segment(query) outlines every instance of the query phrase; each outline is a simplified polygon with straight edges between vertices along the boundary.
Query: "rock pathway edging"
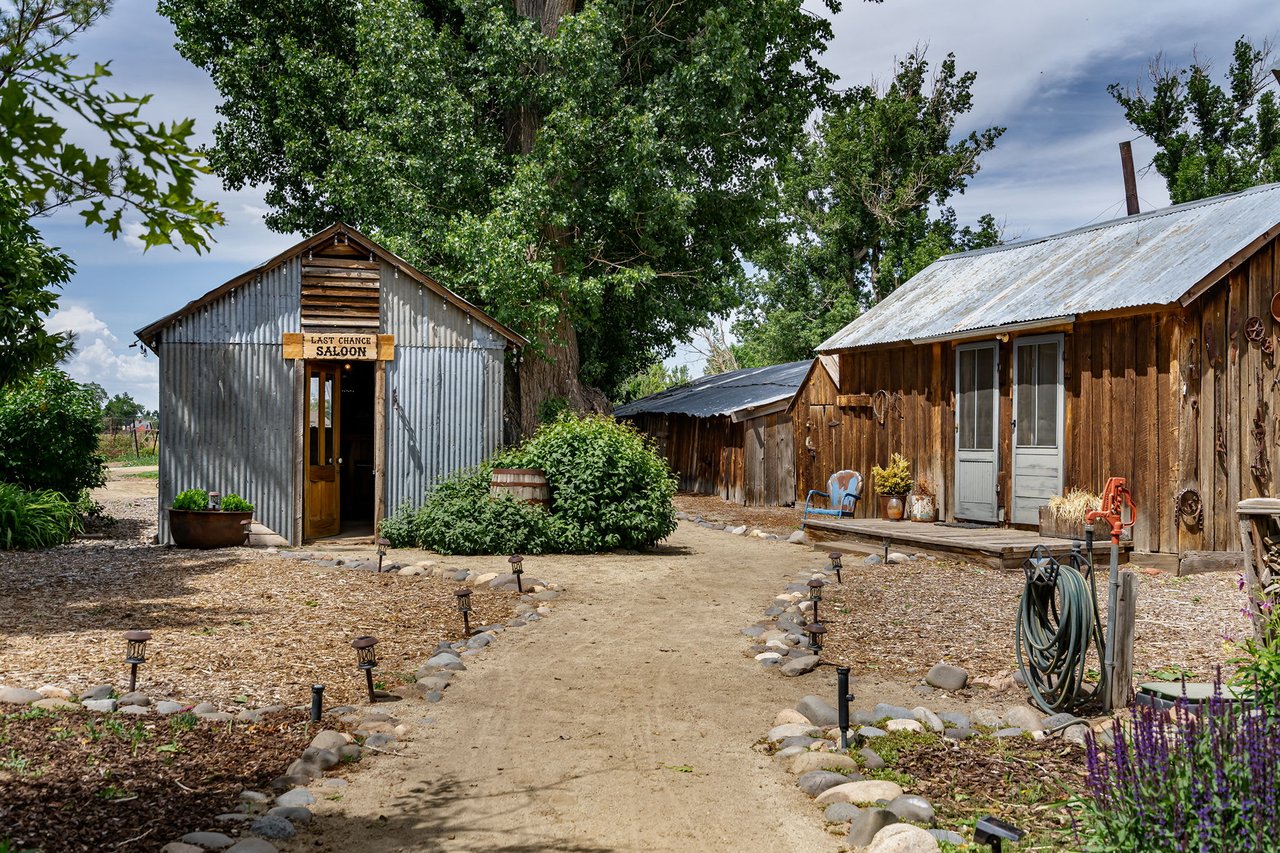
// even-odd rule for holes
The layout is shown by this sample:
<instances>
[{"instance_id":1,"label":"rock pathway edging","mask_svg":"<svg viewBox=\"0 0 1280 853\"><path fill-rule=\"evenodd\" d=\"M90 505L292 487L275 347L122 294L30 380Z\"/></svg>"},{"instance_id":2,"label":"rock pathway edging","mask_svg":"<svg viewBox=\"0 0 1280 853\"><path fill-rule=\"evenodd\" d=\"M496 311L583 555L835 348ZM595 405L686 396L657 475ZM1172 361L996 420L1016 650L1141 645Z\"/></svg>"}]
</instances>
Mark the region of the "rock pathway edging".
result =
<instances>
[{"instance_id":1,"label":"rock pathway edging","mask_svg":"<svg viewBox=\"0 0 1280 853\"><path fill-rule=\"evenodd\" d=\"M718 522L707 521L699 514L691 515L683 511L677 511L674 517L679 521L687 521L707 529L724 531L730 534L735 535L761 539L767 541L779 541L807 546L811 544L810 540L803 530L796 530L788 536L767 533L759 528L743 525L735 525Z\"/></svg>"}]
</instances>

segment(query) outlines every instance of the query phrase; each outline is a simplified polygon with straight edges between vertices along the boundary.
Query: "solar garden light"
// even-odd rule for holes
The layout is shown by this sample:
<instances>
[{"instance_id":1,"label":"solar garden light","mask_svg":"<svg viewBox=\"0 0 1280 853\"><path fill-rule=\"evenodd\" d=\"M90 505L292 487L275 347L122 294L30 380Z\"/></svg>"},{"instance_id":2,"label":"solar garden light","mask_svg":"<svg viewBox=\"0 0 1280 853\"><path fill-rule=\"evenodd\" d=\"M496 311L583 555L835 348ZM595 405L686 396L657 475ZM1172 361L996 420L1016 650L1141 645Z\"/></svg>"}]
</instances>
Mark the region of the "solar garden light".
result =
<instances>
[{"instance_id":1,"label":"solar garden light","mask_svg":"<svg viewBox=\"0 0 1280 853\"><path fill-rule=\"evenodd\" d=\"M838 725L840 730L841 750L848 750L849 746L848 739L848 732L850 720L849 706L854 697L849 691L849 682L850 668L846 666L837 667L837 697Z\"/></svg>"},{"instance_id":2,"label":"solar garden light","mask_svg":"<svg viewBox=\"0 0 1280 853\"><path fill-rule=\"evenodd\" d=\"M827 627L815 621L808 624L804 627L805 633L809 635L808 650L815 654L820 654L822 650L821 640L821 636L827 632Z\"/></svg>"},{"instance_id":3,"label":"solar garden light","mask_svg":"<svg viewBox=\"0 0 1280 853\"><path fill-rule=\"evenodd\" d=\"M993 816L989 815L978 820L974 830L974 843L989 845L993 853L1000 853L1003 840L1018 842L1025 835L1025 831Z\"/></svg>"},{"instance_id":4,"label":"solar garden light","mask_svg":"<svg viewBox=\"0 0 1280 853\"><path fill-rule=\"evenodd\" d=\"M381 573L383 569L383 562L388 548L391 544L387 538L383 537L378 537L376 541L378 562L378 573Z\"/></svg>"},{"instance_id":5,"label":"solar garden light","mask_svg":"<svg viewBox=\"0 0 1280 853\"><path fill-rule=\"evenodd\" d=\"M324 685L320 684L312 685L311 692L310 718L312 722L320 722L322 716L323 704L323 697Z\"/></svg>"},{"instance_id":6,"label":"solar garden light","mask_svg":"<svg viewBox=\"0 0 1280 853\"><path fill-rule=\"evenodd\" d=\"M809 599L812 604L812 621L816 623L820 621L818 613L818 604L822 600L821 591L826 583L820 579L815 578L808 581L807 585L809 589Z\"/></svg>"},{"instance_id":7,"label":"solar garden light","mask_svg":"<svg viewBox=\"0 0 1280 853\"><path fill-rule=\"evenodd\" d=\"M835 571L838 583L842 583L841 570L842 572L842 554L839 552L830 552L828 556L831 562L831 568Z\"/></svg>"},{"instance_id":8,"label":"solar garden light","mask_svg":"<svg viewBox=\"0 0 1280 853\"><path fill-rule=\"evenodd\" d=\"M516 554L509 557L509 562L511 565L511 571L516 580L518 592L523 593L522 580L523 569L522 564L524 559L522 555Z\"/></svg>"},{"instance_id":9,"label":"solar garden light","mask_svg":"<svg viewBox=\"0 0 1280 853\"><path fill-rule=\"evenodd\" d=\"M150 632L141 630L131 630L124 633L124 637L126 641L126 655L125 662L130 665L130 679L129 692L135 692L137 679L137 670L139 665L145 663L145 647L147 642L152 636Z\"/></svg>"},{"instance_id":10,"label":"solar garden light","mask_svg":"<svg viewBox=\"0 0 1280 853\"><path fill-rule=\"evenodd\" d=\"M471 633L469 625L469 616L472 610L470 599L472 592L470 588L463 587L456 590L454 594L457 598L457 606L458 610L462 615L464 626L464 636L469 637Z\"/></svg>"},{"instance_id":11,"label":"solar garden light","mask_svg":"<svg viewBox=\"0 0 1280 853\"><path fill-rule=\"evenodd\" d=\"M365 672L369 700L371 704L375 702L375 693L372 673L377 664L375 648L378 640L371 636L359 636L350 644L357 652L357 668Z\"/></svg>"}]
</instances>

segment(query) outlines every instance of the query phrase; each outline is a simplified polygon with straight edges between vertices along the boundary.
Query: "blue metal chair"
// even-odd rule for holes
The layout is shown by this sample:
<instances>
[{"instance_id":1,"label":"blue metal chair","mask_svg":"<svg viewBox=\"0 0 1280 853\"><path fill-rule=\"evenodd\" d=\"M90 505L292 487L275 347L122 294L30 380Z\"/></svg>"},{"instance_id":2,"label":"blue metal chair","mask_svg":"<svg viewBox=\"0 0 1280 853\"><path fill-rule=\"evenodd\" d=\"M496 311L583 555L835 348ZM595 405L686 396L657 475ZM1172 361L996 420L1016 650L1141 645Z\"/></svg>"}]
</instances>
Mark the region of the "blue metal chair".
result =
<instances>
[{"instance_id":1,"label":"blue metal chair","mask_svg":"<svg viewBox=\"0 0 1280 853\"><path fill-rule=\"evenodd\" d=\"M837 516L853 515L857 504L861 497L863 478L859 472L848 470L841 470L832 475L828 482L828 490L824 492L819 490L809 490L803 510L801 529L809 514ZM816 497L826 498L829 508L811 507L811 501Z\"/></svg>"}]
</instances>

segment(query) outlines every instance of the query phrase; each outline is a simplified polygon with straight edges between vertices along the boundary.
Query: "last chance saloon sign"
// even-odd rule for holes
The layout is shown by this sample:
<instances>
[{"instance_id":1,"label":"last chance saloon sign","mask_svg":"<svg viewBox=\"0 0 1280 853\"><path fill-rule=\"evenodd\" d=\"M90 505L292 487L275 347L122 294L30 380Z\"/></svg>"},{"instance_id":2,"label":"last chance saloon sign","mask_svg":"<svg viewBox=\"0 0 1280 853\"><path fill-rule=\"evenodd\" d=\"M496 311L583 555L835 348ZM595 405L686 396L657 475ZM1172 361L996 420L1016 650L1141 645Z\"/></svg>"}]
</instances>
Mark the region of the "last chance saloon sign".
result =
<instances>
[{"instance_id":1,"label":"last chance saloon sign","mask_svg":"<svg viewBox=\"0 0 1280 853\"><path fill-rule=\"evenodd\" d=\"M304 334L302 342L303 359L313 359L377 360L378 356L378 342L376 334L331 333L333 334Z\"/></svg>"}]
</instances>

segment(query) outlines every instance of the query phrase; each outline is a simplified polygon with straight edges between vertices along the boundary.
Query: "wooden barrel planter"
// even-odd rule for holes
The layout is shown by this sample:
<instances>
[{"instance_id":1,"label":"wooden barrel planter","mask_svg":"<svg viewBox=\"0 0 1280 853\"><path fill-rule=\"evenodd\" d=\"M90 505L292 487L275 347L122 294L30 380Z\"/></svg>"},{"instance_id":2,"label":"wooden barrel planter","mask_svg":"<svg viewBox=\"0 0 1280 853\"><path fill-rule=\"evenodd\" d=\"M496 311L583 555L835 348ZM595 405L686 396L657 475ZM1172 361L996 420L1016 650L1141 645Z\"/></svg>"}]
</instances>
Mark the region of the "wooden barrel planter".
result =
<instances>
[{"instance_id":1,"label":"wooden barrel planter","mask_svg":"<svg viewBox=\"0 0 1280 853\"><path fill-rule=\"evenodd\" d=\"M490 487L491 497L509 496L525 503L538 504L550 508L550 491L548 481L543 471L536 469L523 469L495 468L492 473Z\"/></svg>"},{"instance_id":2,"label":"wooden barrel planter","mask_svg":"<svg viewBox=\"0 0 1280 853\"><path fill-rule=\"evenodd\" d=\"M169 508L170 531L175 545L180 548L205 549L242 546L247 542L252 512L232 512L213 510L181 510Z\"/></svg>"}]
</instances>

